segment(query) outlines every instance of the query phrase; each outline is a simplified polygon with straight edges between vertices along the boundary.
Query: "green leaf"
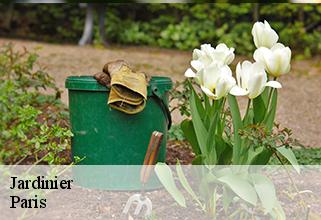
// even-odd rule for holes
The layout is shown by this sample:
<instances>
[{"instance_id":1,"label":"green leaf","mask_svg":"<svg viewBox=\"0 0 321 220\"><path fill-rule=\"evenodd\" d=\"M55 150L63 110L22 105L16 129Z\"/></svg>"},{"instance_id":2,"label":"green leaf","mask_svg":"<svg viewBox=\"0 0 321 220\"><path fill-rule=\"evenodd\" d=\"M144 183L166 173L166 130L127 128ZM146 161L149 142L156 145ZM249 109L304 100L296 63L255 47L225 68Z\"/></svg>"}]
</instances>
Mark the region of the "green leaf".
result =
<instances>
[{"instance_id":1,"label":"green leaf","mask_svg":"<svg viewBox=\"0 0 321 220\"><path fill-rule=\"evenodd\" d=\"M300 170L297 159L292 150L283 146L284 147L279 147L275 149L281 154L281 155L287 159L296 170L299 174Z\"/></svg>"},{"instance_id":2,"label":"green leaf","mask_svg":"<svg viewBox=\"0 0 321 220\"><path fill-rule=\"evenodd\" d=\"M203 94L204 104L205 117L203 119L204 124L206 127L208 129L210 125L210 113L212 105L211 107L210 102L208 97L205 93L201 93Z\"/></svg>"},{"instance_id":3,"label":"green leaf","mask_svg":"<svg viewBox=\"0 0 321 220\"><path fill-rule=\"evenodd\" d=\"M257 174L253 174L251 175L253 183L253 184L258 195L262 204L263 208L265 209L266 213L271 211L276 205L277 199L275 190L273 182L270 179L263 175Z\"/></svg>"},{"instance_id":4,"label":"green leaf","mask_svg":"<svg viewBox=\"0 0 321 220\"><path fill-rule=\"evenodd\" d=\"M234 196L234 194L231 190L231 189L226 186L224 186L223 189L223 197L222 195L223 203L223 207L226 214L228 210L228 208L233 200Z\"/></svg>"},{"instance_id":5,"label":"green leaf","mask_svg":"<svg viewBox=\"0 0 321 220\"><path fill-rule=\"evenodd\" d=\"M200 113L197 107L197 103L199 99L198 95L197 95L194 90L190 98L190 105L192 117L192 120L194 129L201 152L204 156L207 152L206 151L206 142L208 134L208 133L203 123L201 114L203 113L201 111Z\"/></svg>"},{"instance_id":6,"label":"green leaf","mask_svg":"<svg viewBox=\"0 0 321 220\"><path fill-rule=\"evenodd\" d=\"M231 164L231 161L233 152L233 148L230 144L230 143L223 142L225 143L225 145L222 150L224 151L220 152L221 149L219 149L217 150L218 158L218 164L224 165L225 164Z\"/></svg>"},{"instance_id":7,"label":"green leaf","mask_svg":"<svg viewBox=\"0 0 321 220\"><path fill-rule=\"evenodd\" d=\"M203 163L203 156L201 155L197 155L193 161L192 160L192 165L202 165Z\"/></svg>"},{"instance_id":8,"label":"green leaf","mask_svg":"<svg viewBox=\"0 0 321 220\"><path fill-rule=\"evenodd\" d=\"M272 219L285 220L286 220L286 216L284 211L282 207L278 201L277 200L277 204L276 205L271 212Z\"/></svg>"},{"instance_id":9,"label":"green leaf","mask_svg":"<svg viewBox=\"0 0 321 220\"><path fill-rule=\"evenodd\" d=\"M202 100L201 99L195 91L191 83L189 81L189 84L188 84L190 88L192 94L190 95L195 97L194 98L196 108L200 115L202 120L203 121L206 114L204 107L202 103Z\"/></svg>"},{"instance_id":10,"label":"green leaf","mask_svg":"<svg viewBox=\"0 0 321 220\"><path fill-rule=\"evenodd\" d=\"M218 197L217 194L217 189L216 187L213 193L212 198L210 198L210 214L212 218L213 216L213 219L216 219L216 210Z\"/></svg>"},{"instance_id":11,"label":"green leaf","mask_svg":"<svg viewBox=\"0 0 321 220\"><path fill-rule=\"evenodd\" d=\"M197 155L201 153L199 145L197 139L195 131L193 125L192 121L188 119L185 119L185 120L181 122L181 128L187 141L191 144L194 154Z\"/></svg>"},{"instance_id":12,"label":"green leaf","mask_svg":"<svg viewBox=\"0 0 321 220\"><path fill-rule=\"evenodd\" d=\"M184 188L192 197L200 206L203 210L204 208L203 204L202 204L193 190L187 180L182 169L181 165L179 163L176 165L176 169L178 177L180 181L180 182Z\"/></svg>"},{"instance_id":13,"label":"green leaf","mask_svg":"<svg viewBox=\"0 0 321 220\"><path fill-rule=\"evenodd\" d=\"M270 107L267 114L265 120L264 118L264 123L269 131L271 131L273 127L276 112L277 102L277 97L278 97L277 93L277 89L274 89L270 92L274 93L272 95L271 104L270 102Z\"/></svg>"},{"instance_id":14,"label":"green leaf","mask_svg":"<svg viewBox=\"0 0 321 220\"><path fill-rule=\"evenodd\" d=\"M218 159L219 157L224 151L227 146L226 142L224 140L221 136L217 135L216 135L213 137L211 138L215 138L216 142L216 146L217 148L216 150L217 154Z\"/></svg>"},{"instance_id":15,"label":"green leaf","mask_svg":"<svg viewBox=\"0 0 321 220\"><path fill-rule=\"evenodd\" d=\"M241 198L246 201L255 206L257 202L257 196L256 192L254 188L250 183L239 176L240 175L234 174L229 174L219 178L218 180L228 185L231 189L233 191Z\"/></svg>"},{"instance_id":16,"label":"green leaf","mask_svg":"<svg viewBox=\"0 0 321 220\"><path fill-rule=\"evenodd\" d=\"M259 147L254 150L249 151L249 153L248 164L253 165L264 165L268 163L272 155L272 151L262 146L260 147Z\"/></svg>"},{"instance_id":17,"label":"green leaf","mask_svg":"<svg viewBox=\"0 0 321 220\"><path fill-rule=\"evenodd\" d=\"M205 105L205 109L210 109L211 106L210 105L209 99L207 95L204 93L203 92L203 96Z\"/></svg>"},{"instance_id":18,"label":"green leaf","mask_svg":"<svg viewBox=\"0 0 321 220\"><path fill-rule=\"evenodd\" d=\"M233 127L234 129L234 143L232 161L234 165L237 165L239 163L241 155L240 156L241 148L241 139L239 134L238 132L240 131L238 130L242 128L242 122L240 113L237 101L235 97L231 95L228 95L228 100L232 116Z\"/></svg>"},{"instance_id":19,"label":"green leaf","mask_svg":"<svg viewBox=\"0 0 321 220\"><path fill-rule=\"evenodd\" d=\"M264 91L261 93L260 98L261 96L263 103L264 101L264 105L266 106L267 109L268 103L269 93L271 89L274 89L270 87L265 87Z\"/></svg>"},{"instance_id":20,"label":"green leaf","mask_svg":"<svg viewBox=\"0 0 321 220\"><path fill-rule=\"evenodd\" d=\"M185 199L183 195L178 189L176 186L171 169L170 170L169 166L163 163L157 163L155 167L155 171L160 181L168 192L169 192L174 199L180 206L185 207L186 207L186 204Z\"/></svg>"},{"instance_id":21,"label":"green leaf","mask_svg":"<svg viewBox=\"0 0 321 220\"><path fill-rule=\"evenodd\" d=\"M243 120L243 126L245 127L249 125L252 125L253 124L254 114L253 109L249 109Z\"/></svg>"},{"instance_id":22,"label":"green leaf","mask_svg":"<svg viewBox=\"0 0 321 220\"><path fill-rule=\"evenodd\" d=\"M254 121L256 124L262 122L264 119L266 112L266 106L264 102L261 93L261 95L253 99L253 105L254 117Z\"/></svg>"},{"instance_id":23,"label":"green leaf","mask_svg":"<svg viewBox=\"0 0 321 220\"><path fill-rule=\"evenodd\" d=\"M216 164L217 160L216 145L216 130L218 126L218 123L220 123L218 119L219 117L219 112L217 112L213 115L215 116L212 118L210 127L208 132L207 141L206 139L207 152L210 152L210 155L207 154L206 157L211 158L210 164ZM209 162L208 160L207 162Z\"/></svg>"}]
</instances>

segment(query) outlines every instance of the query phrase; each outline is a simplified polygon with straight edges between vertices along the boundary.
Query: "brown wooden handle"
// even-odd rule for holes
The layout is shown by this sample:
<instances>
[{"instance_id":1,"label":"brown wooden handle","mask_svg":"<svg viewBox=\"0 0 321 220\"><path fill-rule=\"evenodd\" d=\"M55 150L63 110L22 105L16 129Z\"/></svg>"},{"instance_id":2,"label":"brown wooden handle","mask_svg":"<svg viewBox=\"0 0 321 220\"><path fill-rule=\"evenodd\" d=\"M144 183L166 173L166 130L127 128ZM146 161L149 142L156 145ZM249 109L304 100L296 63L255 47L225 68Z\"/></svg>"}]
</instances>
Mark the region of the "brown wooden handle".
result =
<instances>
[{"instance_id":1,"label":"brown wooden handle","mask_svg":"<svg viewBox=\"0 0 321 220\"><path fill-rule=\"evenodd\" d=\"M163 135L161 132L155 131L154 131L151 136L150 140L145 156L143 165L141 171L140 179L143 185L144 184L147 182L150 175L151 171L153 167L152 165L155 165L159 151L161 142L163 137Z\"/></svg>"},{"instance_id":2,"label":"brown wooden handle","mask_svg":"<svg viewBox=\"0 0 321 220\"><path fill-rule=\"evenodd\" d=\"M148 147L146 151L144 160L143 165L148 165L150 157L152 153L152 150L154 146L156 138L156 134L158 134L154 131L151 136L150 139Z\"/></svg>"}]
</instances>

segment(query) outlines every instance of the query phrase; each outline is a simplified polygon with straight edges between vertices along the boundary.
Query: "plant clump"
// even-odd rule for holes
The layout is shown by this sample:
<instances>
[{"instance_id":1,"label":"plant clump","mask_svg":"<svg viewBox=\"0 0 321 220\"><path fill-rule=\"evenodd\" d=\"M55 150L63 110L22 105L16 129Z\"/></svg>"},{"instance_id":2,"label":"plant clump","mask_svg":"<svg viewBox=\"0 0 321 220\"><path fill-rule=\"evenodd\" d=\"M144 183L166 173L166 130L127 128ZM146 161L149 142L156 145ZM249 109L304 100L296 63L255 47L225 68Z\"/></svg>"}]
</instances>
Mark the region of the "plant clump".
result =
<instances>
[{"instance_id":1,"label":"plant clump","mask_svg":"<svg viewBox=\"0 0 321 220\"><path fill-rule=\"evenodd\" d=\"M69 154L66 150L70 148L70 137L73 135L69 129L68 118L68 112L66 108L60 101L60 91L56 86L52 77L49 76L44 67L40 66L37 62L38 56L35 52L30 52L24 48L23 50L15 50L14 46L9 44L0 48L0 129L0 164L63 164L70 163ZM48 90L53 91L54 95L44 95L44 90Z\"/></svg>"}]
</instances>

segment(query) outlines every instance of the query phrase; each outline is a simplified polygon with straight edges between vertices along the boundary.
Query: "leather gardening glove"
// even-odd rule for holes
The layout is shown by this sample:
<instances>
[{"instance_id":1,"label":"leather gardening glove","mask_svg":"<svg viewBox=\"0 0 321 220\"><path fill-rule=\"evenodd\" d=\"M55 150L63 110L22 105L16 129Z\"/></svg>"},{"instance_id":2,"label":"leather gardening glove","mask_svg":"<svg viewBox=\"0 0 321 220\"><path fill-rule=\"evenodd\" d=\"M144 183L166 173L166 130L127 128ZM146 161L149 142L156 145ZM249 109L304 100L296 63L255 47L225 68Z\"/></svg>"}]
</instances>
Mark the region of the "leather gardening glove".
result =
<instances>
[{"instance_id":1,"label":"leather gardening glove","mask_svg":"<svg viewBox=\"0 0 321 220\"><path fill-rule=\"evenodd\" d=\"M134 72L129 66L125 65L121 65L120 69L119 66L111 71L111 93L109 97L108 104L113 107L123 112L130 114L134 114L139 112L143 110L145 106L147 98L147 84L146 77L144 73Z\"/></svg>"},{"instance_id":2,"label":"leather gardening glove","mask_svg":"<svg viewBox=\"0 0 321 220\"><path fill-rule=\"evenodd\" d=\"M108 104L113 108L128 114L135 114L143 110L145 106L145 100L141 99L140 101L135 102L127 101L123 101L125 100L116 94L114 87L111 87L111 89L109 95Z\"/></svg>"},{"instance_id":3,"label":"leather gardening glove","mask_svg":"<svg viewBox=\"0 0 321 220\"><path fill-rule=\"evenodd\" d=\"M101 84L108 87L111 87L109 95L108 103L111 107L128 114L134 114L139 112L143 110L145 106L147 98L147 85L148 77L143 73L134 72L130 67L128 63L123 60L117 60L105 64L103 68L103 72L98 73L94 75L94 78Z\"/></svg>"},{"instance_id":4,"label":"leather gardening glove","mask_svg":"<svg viewBox=\"0 0 321 220\"><path fill-rule=\"evenodd\" d=\"M108 87L110 87L111 78L113 73L116 71L117 71L124 65L129 66L128 63L123 60L118 60L110 62L109 62L104 65L102 72L99 72L94 75L94 78L102 85Z\"/></svg>"},{"instance_id":5,"label":"leather gardening glove","mask_svg":"<svg viewBox=\"0 0 321 220\"><path fill-rule=\"evenodd\" d=\"M94 77L98 82L100 84L104 86L109 87L110 85L110 83L111 79L109 75L103 72L99 72L95 74Z\"/></svg>"}]
</instances>

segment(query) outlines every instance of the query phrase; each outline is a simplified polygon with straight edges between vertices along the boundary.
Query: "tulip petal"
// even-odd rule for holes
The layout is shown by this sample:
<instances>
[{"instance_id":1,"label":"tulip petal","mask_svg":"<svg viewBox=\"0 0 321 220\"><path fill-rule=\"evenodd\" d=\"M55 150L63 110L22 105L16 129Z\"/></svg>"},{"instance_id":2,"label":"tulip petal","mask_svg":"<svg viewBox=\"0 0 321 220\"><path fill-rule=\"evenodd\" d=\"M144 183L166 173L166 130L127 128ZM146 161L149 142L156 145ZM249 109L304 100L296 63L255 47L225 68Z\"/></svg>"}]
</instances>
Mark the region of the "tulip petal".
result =
<instances>
[{"instance_id":1,"label":"tulip petal","mask_svg":"<svg viewBox=\"0 0 321 220\"><path fill-rule=\"evenodd\" d=\"M216 87L215 91L216 99L219 99L227 95L233 86L235 86L236 82L234 78L232 76L222 75L218 81L217 87Z\"/></svg>"},{"instance_id":2,"label":"tulip petal","mask_svg":"<svg viewBox=\"0 0 321 220\"><path fill-rule=\"evenodd\" d=\"M265 65L265 57L269 57L271 55L271 51L268 48L262 47L259 48L254 51L253 57L255 61L264 63Z\"/></svg>"},{"instance_id":3,"label":"tulip petal","mask_svg":"<svg viewBox=\"0 0 321 220\"><path fill-rule=\"evenodd\" d=\"M260 25L261 27L261 22L256 22L253 26L251 33L252 33L254 43L257 48L261 47L260 46L258 33L261 28Z\"/></svg>"},{"instance_id":4,"label":"tulip petal","mask_svg":"<svg viewBox=\"0 0 321 220\"><path fill-rule=\"evenodd\" d=\"M201 86L202 91L208 96L213 99L217 98L216 97L209 89L203 86Z\"/></svg>"},{"instance_id":5,"label":"tulip petal","mask_svg":"<svg viewBox=\"0 0 321 220\"><path fill-rule=\"evenodd\" d=\"M197 76L196 75L194 71L190 68L188 68L185 73L184 76L189 78L193 78Z\"/></svg>"},{"instance_id":6,"label":"tulip petal","mask_svg":"<svg viewBox=\"0 0 321 220\"><path fill-rule=\"evenodd\" d=\"M269 48L273 47L277 42L279 38L279 37L275 30L274 31L266 20L265 19L264 24L266 28L265 40L266 40L265 46Z\"/></svg>"},{"instance_id":7,"label":"tulip petal","mask_svg":"<svg viewBox=\"0 0 321 220\"><path fill-rule=\"evenodd\" d=\"M197 71L201 70L204 66L205 65L201 64L203 63L197 60L192 60L191 63L190 63L193 68Z\"/></svg>"},{"instance_id":8,"label":"tulip petal","mask_svg":"<svg viewBox=\"0 0 321 220\"><path fill-rule=\"evenodd\" d=\"M256 49L253 56L254 60L263 64L265 68L268 73L274 76L275 72L276 72L279 65L278 59L277 57L273 55L273 53L272 49L264 48L266 47L263 47Z\"/></svg>"},{"instance_id":9,"label":"tulip petal","mask_svg":"<svg viewBox=\"0 0 321 220\"><path fill-rule=\"evenodd\" d=\"M248 84L249 98L252 99L256 98L258 96L263 92L267 79L266 72L265 74L264 69L262 70L260 70L260 63L254 63L256 64L254 69L256 69L255 71L249 80Z\"/></svg>"},{"instance_id":10,"label":"tulip petal","mask_svg":"<svg viewBox=\"0 0 321 220\"><path fill-rule=\"evenodd\" d=\"M248 83L250 76L251 78L251 73L253 72L252 69L253 64L250 61L246 60L244 61L243 61L242 65L241 78L241 82L240 86L244 89L248 89Z\"/></svg>"},{"instance_id":11,"label":"tulip petal","mask_svg":"<svg viewBox=\"0 0 321 220\"><path fill-rule=\"evenodd\" d=\"M273 46L271 49L273 51L277 50L278 49L283 49L286 47L281 43L277 43L274 45Z\"/></svg>"},{"instance_id":12,"label":"tulip petal","mask_svg":"<svg viewBox=\"0 0 321 220\"><path fill-rule=\"evenodd\" d=\"M238 86L234 86L230 91L230 95L231 94L235 96L243 96L248 95L248 91L247 91L244 89Z\"/></svg>"},{"instance_id":13,"label":"tulip petal","mask_svg":"<svg viewBox=\"0 0 321 220\"><path fill-rule=\"evenodd\" d=\"M266 87L267 86L279 89L280 88L282 88L282 86L279 82L275 81L270 81L266 83Z\"/></svg>"},{"instance_id":14,"label":"tulip petal","mask_svg":"<svg viewBox=\"0 0 321 220\"><path fill-rule=\"evenodd\" d=\"M281 74L285 74L289 72L290 70L291 55L291 51L289 47L286 47L280 51L282 51L282 70Z\"/></svg>"},{"instance_id":15,"label":"tulip petal","mask_svg":"<svg viewBox=\"0 0 321 220\"><path fill-rule=\"evenodd\" d=\"M203 52L202 51L198 49L194 49L193 51L193 55L192 56L194 60L196 60L200 58L203 54Z\"/></svg>"},{"instance_id":16,"label":"tulip petal","mask_svg":"<svg viewBox=\"0 0 321 220\"><path fill-rule=\"evenodd\" d=\"M237 84L240 86L242 86L241 83L242 72L241 63L239 62L236 67L236 76Z\"/></svg>"},{"instance_id":17,"label":"tulip petal","mask_svg":"<svg viewBox=\"0 0 321 220\"><path fill-rule=\"evenodd\" d=\"M232 72L229 66L226 65L222 65L224 66L220 67L220 73L227 76L232 76Z\"/></svg>"}]
</instances>

